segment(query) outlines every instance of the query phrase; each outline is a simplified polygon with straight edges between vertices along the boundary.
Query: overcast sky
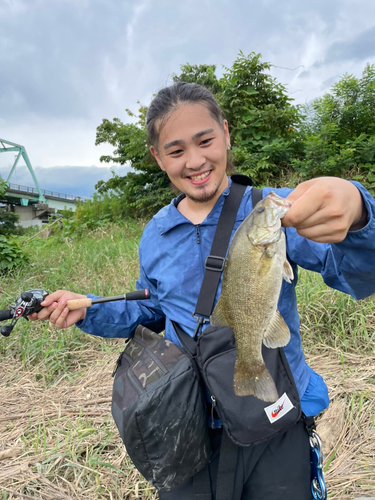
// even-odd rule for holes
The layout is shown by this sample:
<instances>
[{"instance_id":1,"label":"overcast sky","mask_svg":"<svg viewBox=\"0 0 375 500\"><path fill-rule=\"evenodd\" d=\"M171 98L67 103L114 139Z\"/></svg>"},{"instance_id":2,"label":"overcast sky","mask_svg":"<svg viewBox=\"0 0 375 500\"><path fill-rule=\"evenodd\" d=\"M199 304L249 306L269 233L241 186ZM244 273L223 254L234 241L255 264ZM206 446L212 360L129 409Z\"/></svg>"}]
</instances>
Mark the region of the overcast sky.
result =
<instances>
[{"instance_id":1,"label":"overcast sky","mask_svg":"<svg viewBox=\"0 0 375 500\"><path fill-rule=\"evenodd\" d=\"M110 146L95 147L96 128L104 118L128 120L125 107L137 112L138 102L148 105L154 92L171 82L172 73L178 73L181 64L217 64L217 75L222 75L224 65L230 67L241 49L246 55L253 51L262 53L263 60L273 64L272 74L287 86L289 94L300 104L323 94L346 72L360 76L367 62L375 64L375 1L369 0L188 0L181 2L171 0L0 0L0 137L25 146L42 188L90 197L98 179L110 178L109 166L100 164L99 157L112 151ZM0 174L6 178L14 161L12 153L0 154ZM20 163L15 182L32 185Z\"/></svg>"}]
</instances>

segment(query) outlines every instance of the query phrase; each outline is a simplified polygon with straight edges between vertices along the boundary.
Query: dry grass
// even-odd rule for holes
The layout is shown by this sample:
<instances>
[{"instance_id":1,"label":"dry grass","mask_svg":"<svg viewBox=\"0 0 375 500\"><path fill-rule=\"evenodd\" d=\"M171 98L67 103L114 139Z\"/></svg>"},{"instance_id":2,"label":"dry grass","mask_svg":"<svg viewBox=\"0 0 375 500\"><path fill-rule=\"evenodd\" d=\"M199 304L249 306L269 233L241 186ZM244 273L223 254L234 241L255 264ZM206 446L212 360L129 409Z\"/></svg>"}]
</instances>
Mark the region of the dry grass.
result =
<instances>
[{"instance_id":1,"label":"dry grass","mask_svg":"<svg viewBox=\"0 0 375 500\"><path fill-rule=\"evenodd\" d=\"M139 475L130 462L120 441L114 424L110 416L111 373L115 357L114 353L103 356L97 349L93 346L86 351L91 365L74 382L65 375L48 388L36 380L35 370L29 372L5 362L0 363L0 398L3 403L0 419L0 489L7 500L12 498L73 499L147 499L156 498L156 493ZM373 495L375 491L375 361L373 357L354 353L339 354L335 349L321 346L309 360L311 366L324 376L329 386L332 403L329 410L319 419L318 427L325 449L326 478L329 492L329 498L341 500ZM118 341L114 341L114 350L118 350Z\"/></svg>"},{"instance_id":2,"label":"dry grass","mask_svg":"<svg viewBox=\"0 0 375 500\"><path fill-rule=\"evenodd\" d=\"M0 397L2 411L0 415L0 500L36 498L51 500L83 499L88 500L157 499L156 492L138 473L127 456L109 412L112 383L111 372L124 342L90 337L74 329L57 332L44 323L28 324L22 320L9 339L0 339ZM354 500L360 497L375 497L375 303L373 299L357 303L344 295L331 293L313 273L302 273L298 289L303 338L308 362L328 383L332 405L318 420L318 430L323 439L329 498L333 500ZM38 286L51 290L65 288L84 293L90 291L99 295L113 295L133 289L138 270L136 255L140 228L129 226L104 231L98 230L88 235L86 240L77 239L30 241L29 246L33 264L18 276L1 280L2 308L22 290Z\"/></svg>"},{"instance_id":3,"label":"dry grass","mask_svg":"<svg viewBox=\"0 0 375 500\"><path fill-rule=\"evenodd\" d=\"M36 370L28 372L16 366L11 366L7 363L0 363L0 398L3 403L0 421L0 491L7 500L12 498L73 499L83 499L88 500L100 498L112 499L155 498L153 490L139 475L127 456L110 415L112 372L115 355L107 354L103 356L92 348L86 353L91 359L90 367L74 382L65 375L48 388L36 380Z\"/></svg>"},{"instance_id":4,"label":"dry grass","mask_svg":"<svg viewBox=\"0 0 375 500\"><path fill-rule=\"evenodd\" d=\"M362 496L375 496L375 360L374 356L365 356L361 354L351 353L340 354L334 349L322 346L319 353L309 359L310 365L324 377L328 385L332 402L329 408L318 420L318 432L322 439L325 456L326 479L330 498L339 500L350 499L355 499Z\"/></svg>"}]
</instances>

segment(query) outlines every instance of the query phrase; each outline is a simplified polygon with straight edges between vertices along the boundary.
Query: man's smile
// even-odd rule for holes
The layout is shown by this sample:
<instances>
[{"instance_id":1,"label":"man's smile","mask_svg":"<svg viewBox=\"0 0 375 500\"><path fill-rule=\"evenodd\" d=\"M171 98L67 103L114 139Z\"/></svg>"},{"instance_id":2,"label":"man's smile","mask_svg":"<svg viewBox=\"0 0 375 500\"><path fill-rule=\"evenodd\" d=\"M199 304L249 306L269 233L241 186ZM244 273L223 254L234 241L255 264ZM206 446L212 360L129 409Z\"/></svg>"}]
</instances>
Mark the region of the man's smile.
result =
<instances>
[{"instance_id":1,"label":"man's smile","mask_svg":"<svg viewBox=\"0 0 375 500\"><path fill-rule=\"evenodd\" d=\"M210 176L211 172L211 170L207 170L207 171L193 175L185 176L189 179L195 184L196 183L201 183L205 181Z\"/></svg>"}]
</instances>

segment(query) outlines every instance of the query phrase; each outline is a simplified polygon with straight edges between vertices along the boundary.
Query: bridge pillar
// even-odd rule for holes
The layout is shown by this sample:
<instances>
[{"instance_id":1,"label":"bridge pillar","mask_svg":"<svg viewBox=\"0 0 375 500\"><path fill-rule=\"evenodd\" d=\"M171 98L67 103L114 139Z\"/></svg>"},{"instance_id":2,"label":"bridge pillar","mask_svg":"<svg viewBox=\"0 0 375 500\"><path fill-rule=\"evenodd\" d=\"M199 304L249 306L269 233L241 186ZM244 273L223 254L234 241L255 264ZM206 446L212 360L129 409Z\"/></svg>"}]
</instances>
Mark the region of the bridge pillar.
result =
<instances>
[{"instance_id":1,"label":"bridge pillar","mask_svg":"<svg viewBox=\"0 0 375 500\"><path fill-rule=\"evenodd\" d=\"M20 216L18 224L22 227L27 228L25 227L35 226L42 227L43 223L48 221L48 217L50 213L55 213L55 209L52 209L45 204L40 204L36 205L29 205L25 206L21 205L16 205L12 206L12 211Z\"/></svg>"}]
</instances>

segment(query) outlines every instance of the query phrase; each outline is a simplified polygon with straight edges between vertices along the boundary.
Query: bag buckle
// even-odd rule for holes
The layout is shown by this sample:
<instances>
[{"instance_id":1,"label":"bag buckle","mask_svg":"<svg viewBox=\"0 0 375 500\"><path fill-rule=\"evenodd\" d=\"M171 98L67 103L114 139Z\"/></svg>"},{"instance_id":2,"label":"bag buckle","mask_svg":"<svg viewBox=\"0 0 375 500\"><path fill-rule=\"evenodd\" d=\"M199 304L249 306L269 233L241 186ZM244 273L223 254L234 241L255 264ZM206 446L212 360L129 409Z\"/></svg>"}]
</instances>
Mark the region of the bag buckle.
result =
<instances>
[{"instance_id":1,"label":"bag buckle","mask_svg":"<svg viewBox=\"0 0 375 500\"><path fill-rule=\"evenodd\" d=\"M197 323L194 333L193 338L195 341L199 335L200 331L201 332L203 324L208 323L210 319L199 315L195 313L193 313L193 317L196 319Z\"/></svg>"},{"instance_id":2,"label":"bag buckle","mask_svg":"<svg viewBox=\"0 0 375 500\"><path fill-rule=\"evenodd\" d=\"M327 490L324 478L323 467L323 456L320 438L319 437L315 430L311 430L309 438L311 451L312 477L311 486L311 490L314 500L327 500Z\"/></svg>"},{"instance_id":3,"label":"bag buckle","mask_svg":"<svg viewBox=\"0 0 375 500\"><path fill-rule=\"evenodd\" d=\"M222 272L224 268L226 259L223 257L212 255L208 255L205 261L205 262L204 266L206 270Z\"/></svg>"}]
</instances>

